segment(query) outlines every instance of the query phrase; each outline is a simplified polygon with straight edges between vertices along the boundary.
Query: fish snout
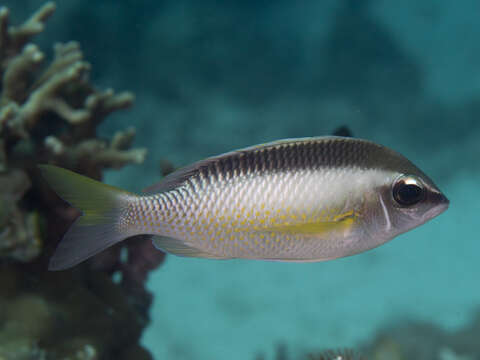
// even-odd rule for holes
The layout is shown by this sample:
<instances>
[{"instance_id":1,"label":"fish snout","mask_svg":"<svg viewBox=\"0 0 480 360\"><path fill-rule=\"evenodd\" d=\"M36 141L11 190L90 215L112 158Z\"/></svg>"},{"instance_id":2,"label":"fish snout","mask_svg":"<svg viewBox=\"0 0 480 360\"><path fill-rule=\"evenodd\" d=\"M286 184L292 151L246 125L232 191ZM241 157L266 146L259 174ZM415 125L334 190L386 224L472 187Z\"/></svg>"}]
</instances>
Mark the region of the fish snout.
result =
<instances>
[{"instance_id":1,"label":"fish snout","mask_svg":"<svg viewBox=\"0 0 480 360\"><path fill-rule=\"evenodd\" d=\"M436 192L431 192L429 195L428 200L432 207L430 210L425 213L425 217L426 219L430 219L435 217L439 215L448 209L450 202L449 200L443 193L435 191Z\"/></svg>"}]
</instances>

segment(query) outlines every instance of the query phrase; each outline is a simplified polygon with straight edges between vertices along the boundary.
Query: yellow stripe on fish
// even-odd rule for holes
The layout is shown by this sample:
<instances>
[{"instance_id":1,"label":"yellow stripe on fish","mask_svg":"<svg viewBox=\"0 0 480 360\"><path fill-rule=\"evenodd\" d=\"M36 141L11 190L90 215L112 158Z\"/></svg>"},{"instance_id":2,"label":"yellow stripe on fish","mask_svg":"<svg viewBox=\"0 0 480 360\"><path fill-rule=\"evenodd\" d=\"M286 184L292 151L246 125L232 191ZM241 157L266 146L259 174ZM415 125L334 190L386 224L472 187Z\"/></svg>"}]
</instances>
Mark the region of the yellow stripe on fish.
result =
<instances>
[{"instance_id":1,"label":"yellow stripe on fish","mask_svg":"<svg viewBox=\"0 0 480 360\"><path fill-rule=\"evenodd\" d=\"M341 219L332 221L323 221L306 223L290 224L282 224L268 228L264 228L266 232L278 232L282 233L303 234L318 235L320 236L332 232L337 231L344 232L352 229L355 222L354 217L342 217Z\"/></svg>"}]
</instances>

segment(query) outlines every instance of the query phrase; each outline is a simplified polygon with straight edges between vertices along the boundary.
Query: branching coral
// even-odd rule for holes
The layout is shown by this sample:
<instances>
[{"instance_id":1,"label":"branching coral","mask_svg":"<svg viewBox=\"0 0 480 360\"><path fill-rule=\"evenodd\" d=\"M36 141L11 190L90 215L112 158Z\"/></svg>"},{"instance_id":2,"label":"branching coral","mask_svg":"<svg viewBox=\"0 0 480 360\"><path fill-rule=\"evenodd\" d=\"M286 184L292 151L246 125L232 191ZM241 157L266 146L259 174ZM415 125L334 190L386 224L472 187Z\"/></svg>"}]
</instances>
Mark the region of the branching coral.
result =
<instances>
[{"instance_id":1,"label":"branching coral","mask_svg":"<svg viewBox=\"0 0 480 360\"><path fill-rule=\"evenodd\" d=\"M116 133L111 141L96 138L96 127L112 112L129 107L133 102L134 96L128 92L116 94L110 89L101 92L91 85L88 78L91 65L84 60L78 43L55 44L54 59L45 67L46 56L38 47L30 42L32 38L43 30L45 22L55 11L55 3L49 2L18 27L9 25L9 10L3 6L0 10L0 73L1 77L0 110L0 181L13 185L0 189L4 206L0 218L0 255L14 258L18 260L29 261L39 253L38 223L36 211L20 210L18 204L29 189L29 178L34 171L35 164L47 162L54 163L99 178L103 168L118 168L130 163L142 163L146 153L145 149L130 149L136 131L132 128Z\"/></svg>"},{"instance_id":2,"label":"branching coral","mask_svg":"<svg viewBox=\"0 0 480 360\"><path fill-rule=\"evenodd\" d=\"M111 89L99 92L89 83L90 64L83 60L83 56L78 43L72 41L65 44L56 44L54 48L55 55L53 61L37 75L45 60L45 56L36 45L29 43L31 38L43 30L44 23L56 9L54 3L47 3L20 27L9 27L9 11L5 8L0 9L0 70L2 74L2 89L0 97L0 135L2 139L3 166L11 164L12 146L22 140L32 140L37 128L50 125L52 133L44 135L31 149L30 158L34 158L41 146L43 157L67 167L77 169L81 162L83 167L96 168L112 167L117 168L130 163L142 163L146 153L145 149L129 149L135 133L133 129L118 133L110 142L95 137L96 128L111 112L129 107L133 103L134 95L128 92L117 94ZM52 126L52 120L61 120L67 128L60 131Z\"/></svg>"},{"instance_id":3,"label":"branching coral","mask_svg":"<svg viewBox=\"0 0 480 360\"><path fill-rule=\"evenodd\" d=\"M134 100L133 94L126 92L116 94L112 89L98 90L89 82L90 64L84 60L79 44L75 42L54 45L54 58L48 63L46 55L30 40L44 30L46 20L55 12L55 4L49 1L20 26L10 25L8 8L0 7L0 282L0 358L37 359L52 359L151 358L137 343L142 330L148 321L148 307L152 299L143 286L148 272L162 263L163 253L155 251L156 256L149 255L151 243L148 239L133 239L124 245L129 255L127 261L120 262L121 249L117 247L102 256L110 262L93 261L65 274L46 273L46 262L55 244L78 215L77 211L58 198L41 180L36 167L37 163L52 163L100 179L104 168L119 168L125 165L142 163L147 150L132 147L136 129L132 128L116 132L110 140L97 137L97 126L112 112L130 107ZM116 270L124 273L122 284L115 284L111 276Z\"/></svg>"}]
</instances>

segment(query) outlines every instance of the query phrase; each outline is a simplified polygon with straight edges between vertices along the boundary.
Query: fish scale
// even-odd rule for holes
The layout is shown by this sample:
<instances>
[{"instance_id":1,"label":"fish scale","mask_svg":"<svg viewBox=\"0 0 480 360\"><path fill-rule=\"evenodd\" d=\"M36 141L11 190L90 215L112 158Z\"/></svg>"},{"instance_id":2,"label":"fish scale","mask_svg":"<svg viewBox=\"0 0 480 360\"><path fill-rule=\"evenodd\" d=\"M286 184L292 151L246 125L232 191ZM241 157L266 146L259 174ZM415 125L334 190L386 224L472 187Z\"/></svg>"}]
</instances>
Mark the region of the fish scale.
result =
<instances>
[{"instance_id":1,"label":"fish scale","mask_svg":"<svg viewBox=\"0 0 480 360\"><path fill-rule=\"evenodd\" d=\"M314 206L307 201L309 195L313 192L321 190L321 187L309 186L308 181L317 181L311 174L279 172L272 175L240 178L234 182L230 176L225 176L225 180L205 186L200 182L192 181L182 189L185 196L175 197L173 209L191 209L187 212L177 211L171 214L172 218L168 219L163 216L165 209L172 206L161 200L162 207L157 210L160 218L165 219L158 223L154 230L157 235L177 237L183 238L187 244L220 256L269 256L273 258L284 256L289 250L292 257L314 252L316 244L306 238L302 240L300 236L291 232L280 231L282 227L307 222L326 220L334 220L328 207ZM205 211L199 212L191 204L195 202L203 204ZM168 221L179 220L182 225L169 227ZM140 227L139 231L144 232L152 231L152 226ZM151 202L152 197L146 197L142 200L147 204ZM142 214L147 213L152 206L146 205ZM169 192L160 195L160 199L169 197ZM285 193L283 197L275 197L274 193ZM285 192L283 188L290 188L291 192ZM322 177L321 173L317 171L317 176ZM169 229L168 233L161 229ZM231 200L237 198L237 203ZM230 190L225 191L224 186Z\"/></svg>"},{"instance_id":2,"label":"fish scale","mask_svg":"<svg viewBox=\"0 0 480 360\"><path fill-rule=\"evenodd\" d=\"M308 262L328 260L358 253L379 246L401 233L420 225L444 211L448 205L448 200L425 174L406 158L390 149L366 140L337 137L320 137L282 140L238 150L197 162L173 173L148 189L146 195L137 195L120 190L53 166L41 166L44 175L62 197L82 210L84 214L66 234L50 263L50 268L58 270L72 266L90 256L130 236L141 234L156 235L153 241L157 248L180 256L224 259L237 258Z\"/></svg>"}]
</instances>

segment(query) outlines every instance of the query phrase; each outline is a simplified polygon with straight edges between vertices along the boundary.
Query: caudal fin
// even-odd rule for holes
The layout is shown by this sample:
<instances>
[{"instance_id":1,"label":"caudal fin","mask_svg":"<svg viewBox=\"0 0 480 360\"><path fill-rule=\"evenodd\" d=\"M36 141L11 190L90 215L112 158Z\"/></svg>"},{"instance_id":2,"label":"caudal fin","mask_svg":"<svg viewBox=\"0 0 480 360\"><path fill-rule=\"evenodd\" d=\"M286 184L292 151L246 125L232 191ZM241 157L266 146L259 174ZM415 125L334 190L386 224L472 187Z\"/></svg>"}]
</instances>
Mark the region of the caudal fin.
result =
<instances>
[{"instance_id":1,"label":"caudal fin","mask_svg":"<svg viewBox=\"0 0 480 360\"><path fill-rule=\"evenodd\" d=\"M78 174L62 168L50 165L40 165L39 167L44 177L59 196L84 213L74 223L64 236L49 263L49 270L62 270L72 267L132 235L118 226L122 215L129 203L136 195Z\"/></svg>"}]
</instances>

